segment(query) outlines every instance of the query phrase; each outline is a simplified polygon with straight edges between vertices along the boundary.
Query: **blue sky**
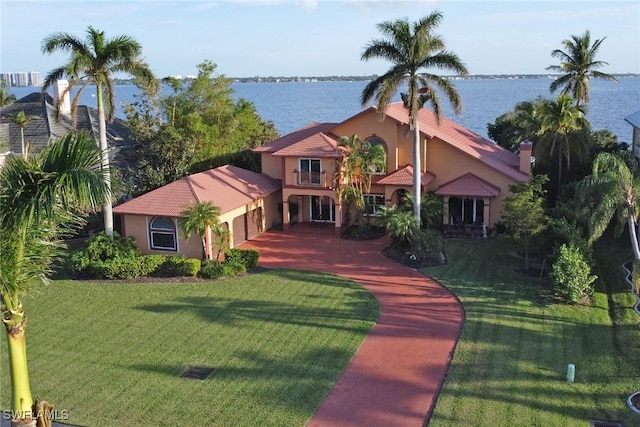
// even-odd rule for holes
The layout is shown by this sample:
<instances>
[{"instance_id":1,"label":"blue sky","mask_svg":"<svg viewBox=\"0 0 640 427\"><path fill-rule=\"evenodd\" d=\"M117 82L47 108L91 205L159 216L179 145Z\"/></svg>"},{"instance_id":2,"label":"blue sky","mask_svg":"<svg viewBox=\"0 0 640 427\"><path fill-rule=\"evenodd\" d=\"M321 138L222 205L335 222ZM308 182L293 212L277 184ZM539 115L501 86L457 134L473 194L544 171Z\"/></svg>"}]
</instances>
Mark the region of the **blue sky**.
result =
<instances>
[{"instance_id":1,"label":"blue sky","mask_svg":"<svg viewBox=\"0 0 640 427\"><path fill-rule=\"evenodd\" d=\"M0 0L0 72L38 71L44 74L67 60L65 54L43 55L40 50L41 42L48 34L61 31L83 37L88 24L104 31L108 37L124 34L132 36L142 44L144 58L158 76L196 74L196 64L208 59L217 64L219 73L232 77L267 76L309 76L382 74L389 65L383 61L362 62L359 57L367 43L380 35L375 25L381 21L407 17L414 21L437 9L445 15L437 32L443 36L449 49L457 53L473 74L545 73L545 66L558 63L549 53L560 46L562 40L590 29L593 39L606 37L598 57L610 64L601 71L612 73L640 73L640 4L637 0L621 1L477 1L429 0L398 1L388 0L282 0L172 1L14 1Z\"/></svg>"}]
</instances>

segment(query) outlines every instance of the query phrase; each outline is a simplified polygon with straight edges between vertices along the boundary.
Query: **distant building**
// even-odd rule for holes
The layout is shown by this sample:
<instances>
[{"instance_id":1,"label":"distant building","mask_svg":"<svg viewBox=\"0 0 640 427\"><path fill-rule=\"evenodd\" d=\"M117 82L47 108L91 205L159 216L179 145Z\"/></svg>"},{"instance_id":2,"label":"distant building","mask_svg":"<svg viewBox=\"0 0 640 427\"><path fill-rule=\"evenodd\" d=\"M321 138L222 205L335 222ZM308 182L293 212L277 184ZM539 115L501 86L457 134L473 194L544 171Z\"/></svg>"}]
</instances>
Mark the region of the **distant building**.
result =
<instances>
[{"instance_id":1,"label":"distant building","mask_svg":"<svg viewBox=\"0 0 640 427\"><path fill-rule=\"evenodd\" d=\"M18 87L41 86L43 81L41 77L39 72L35 71L29 72L8 72L0 73L0 79L6 82L7 86Z\"/></svg>"}]
</instances>

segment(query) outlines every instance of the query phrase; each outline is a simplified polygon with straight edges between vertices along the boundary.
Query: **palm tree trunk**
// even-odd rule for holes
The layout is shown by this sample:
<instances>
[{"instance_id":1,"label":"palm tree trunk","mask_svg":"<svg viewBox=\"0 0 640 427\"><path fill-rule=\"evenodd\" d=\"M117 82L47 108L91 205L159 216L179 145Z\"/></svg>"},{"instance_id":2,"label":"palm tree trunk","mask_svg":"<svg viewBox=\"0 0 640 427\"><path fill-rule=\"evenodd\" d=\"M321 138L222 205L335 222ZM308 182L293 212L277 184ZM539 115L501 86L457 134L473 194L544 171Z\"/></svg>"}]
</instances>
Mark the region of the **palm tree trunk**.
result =
<instances>
[{"instance_id":1,"label":"palm tree trunk","mask_svg":"<svg viewBox=\"0 0 640 427\"><path fill-rule=\"evenodd\" d=\"M560 191L562 183L561 179L562 175L562 152L560 148L559 143L557 148L558 150L558 194L560 194Z\"/></svg>"},{"instance_id":2,"label":"palm tree trunk","mask_svg":"<svg viewBox=\"0 0 640 427\"><path fill-rule=\"evenodd\" d=\"M109 154L106 135L106 122L104 108L103 104L102 89L100 82L96 82L99 128L99 146L102 153L102 162L101 166L104 173L108 191L103 209L105 233L109 236L113 236L113 217L111 201L111 186L110 175Z\"/></svg>"},{"instance_id":3,"label":"palm tree trunk","mask_svg":"<svg viewBox=\"0 0 640 427\"><path fill-rule=\"evenodd\" d=\"M628 222L629 232L635 260L640 260L640 250L637 237L636 226L635 221L632 214L630 212L628 215ZM640 227L640 222L637 226Z\"/></svg>"},{"instance_id":4,"label":"palm tree trunk","mask_svg":"<svg viewBox=\"0 0 640 427\"><path fill-rule=\"evenodd\" d=\"M25 146L24 137L24 129L21 125L20 129L21 135L21 144L22 154L25 160L27 159L27 154Z\"/></svg>"},{"instance_id":5,"label":"palm tree trunk","mask_svg":"<svg viewBox=\"0 0 640 427\"><path fill-rule=\"evenodd\" d=\"M417 117L417 112L415 112L416 116L411 120L413 121L412 126L414 130L413 163L414 161L413 170L414 168L413 181L413 195L414 199L413 208L413 213L419 227L421 220L421 167L420 144L420 132Z\"/></svg>"},{"instance_id":6,"label":"palm tree trunk","mask_svg":"<svg viewBox=\"0 0 640 427\"><path fill-rule=\"evenodd\" d=\"M30 387L27 365L25 329L25 316L21 304L16 309L10 311L10 316L3 318L7 335L8 348L9 352L9 368L10 372L12 393L11 412L12 418L17 419L29 419L32 415L31 411L33 403Z\"/></svg>"}]
</instances>

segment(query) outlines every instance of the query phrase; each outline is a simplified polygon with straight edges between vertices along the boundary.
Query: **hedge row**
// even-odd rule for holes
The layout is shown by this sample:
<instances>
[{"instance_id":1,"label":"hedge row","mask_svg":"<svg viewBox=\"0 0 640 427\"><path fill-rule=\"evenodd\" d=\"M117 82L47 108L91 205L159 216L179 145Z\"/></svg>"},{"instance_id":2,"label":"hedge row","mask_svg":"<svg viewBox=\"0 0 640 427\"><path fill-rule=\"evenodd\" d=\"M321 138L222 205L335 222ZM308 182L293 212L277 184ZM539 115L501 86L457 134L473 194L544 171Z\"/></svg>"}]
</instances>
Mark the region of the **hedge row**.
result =
<instances>
[{"instance_id":1,"label":"hedge row","mask_svg":"<svg viewBox=\"0 0 640 427\"><path fill-rule=\"evenodd\" d=\"M154 277L199 276L205 278L235 277L258 265L259 253L255 250L232 249L226 252L224 262L194 259L179 255L142 255L136 246L133 238L124 239L115 232L113 238L108 237L104 232L92 237L85 248L72 252L69 258L68 267L73 276L78 278L99 279L131 279L150 276Z\"/></svg>"}]
</instances>

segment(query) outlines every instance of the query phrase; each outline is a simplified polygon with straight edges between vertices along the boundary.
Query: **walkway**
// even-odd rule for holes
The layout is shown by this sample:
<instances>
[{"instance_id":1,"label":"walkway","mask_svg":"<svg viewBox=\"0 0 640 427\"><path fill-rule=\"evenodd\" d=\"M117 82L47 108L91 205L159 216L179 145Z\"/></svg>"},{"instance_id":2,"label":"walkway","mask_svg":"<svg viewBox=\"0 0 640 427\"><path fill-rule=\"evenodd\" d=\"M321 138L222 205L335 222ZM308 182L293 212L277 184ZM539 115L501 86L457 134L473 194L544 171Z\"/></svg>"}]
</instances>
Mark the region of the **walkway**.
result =
<instances>
[{"instance_id":1,"label":"walkway","mask_svg":"<svg viewBox=\"0 0 640 427\"><path fill-rule=\"evenodd\" d=\"M419 427L430 417L449 365L464 319L463 309L456 297L435 281L414 270L395 263L382 255L381 251L388 243L387 238L363 242L347 241L326 235L286 232L266 232L243 244L241 248L257 248L260 252L260 264L267 267L313 270L340 275L356 281L373 293L381 305L380 318L335 385L309 422L307 427L330 426L386 426Z\"/></svg>"}]
</instances>

